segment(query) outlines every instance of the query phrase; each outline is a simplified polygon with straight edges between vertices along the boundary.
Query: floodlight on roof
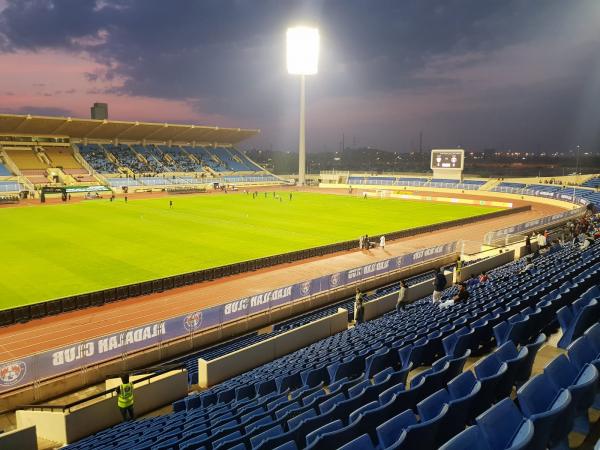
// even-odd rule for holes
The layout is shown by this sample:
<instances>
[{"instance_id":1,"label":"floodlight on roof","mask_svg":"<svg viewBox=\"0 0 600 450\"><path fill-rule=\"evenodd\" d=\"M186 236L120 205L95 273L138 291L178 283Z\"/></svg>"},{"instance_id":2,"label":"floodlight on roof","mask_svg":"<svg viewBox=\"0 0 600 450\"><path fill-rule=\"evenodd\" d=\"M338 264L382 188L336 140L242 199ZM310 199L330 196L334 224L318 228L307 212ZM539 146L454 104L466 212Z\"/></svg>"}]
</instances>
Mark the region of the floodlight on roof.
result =
<instances>
[{"instance_id":1,"label":"floodlight on roof","mask_svg":"<svg viewBox=\"0 0 600 450\"><path fill-rule=\"evenodd\" d=\"M288 73L296 75L315 75L318 71L318 66L320 39L319 30L315 28L300 26L287 29L287 67Z\"/></svg>"}]
</instances>

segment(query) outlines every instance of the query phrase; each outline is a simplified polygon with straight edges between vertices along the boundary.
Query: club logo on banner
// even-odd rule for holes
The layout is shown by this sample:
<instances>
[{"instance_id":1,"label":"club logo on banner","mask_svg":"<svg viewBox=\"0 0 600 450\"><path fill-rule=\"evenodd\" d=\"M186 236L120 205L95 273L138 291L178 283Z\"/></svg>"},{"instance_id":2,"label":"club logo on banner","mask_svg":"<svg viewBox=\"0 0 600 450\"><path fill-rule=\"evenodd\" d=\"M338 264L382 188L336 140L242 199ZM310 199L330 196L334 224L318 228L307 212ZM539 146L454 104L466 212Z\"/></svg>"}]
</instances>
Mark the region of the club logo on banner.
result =
<instances>
[{"instance_id":1,"label":"club logo on banner","mask_svg":"<svg viewBox=\"0 0 600 450\"><path fill-rule=\"evenodd\" d=\"M203 319L202 311L198 311L188 315L184 319L184 326L187 331L194 331L200 328L202 324L202 317Z\"/></svg>"},{"instance_id":2,"label":"club logo on banner","mask_svg":"<svg viewBox=\"0 0 600 450\"><path fill-rule=\"evenodd\" d=\"M311 281L306 281L301 284L301 291L302 295L306 296L310 294L311 288Z\"/></svg>"},{"instance_id":3,"label":"club logo on banner","mask_svg":"<svg viewBox=\"0 0 600 450\"><path fill-rule=\"evenodd\" d=\"M330 285L333 287L335 287L339 285L341 273L336 273L330 276Z\"/></svg>"},{"instance_id":4,"label":"club logo on banner","mask_svg":"<svg viewBox=\"0 0 600 450\"><path fill-rule=\"evenodd\" d=\"M0 367L0 385L4 386L8 386L13 385L21 381L24 377L26 373L26 366L25 362L21 361L17 361L8 363Z\"/></svg>"}]
</instances>

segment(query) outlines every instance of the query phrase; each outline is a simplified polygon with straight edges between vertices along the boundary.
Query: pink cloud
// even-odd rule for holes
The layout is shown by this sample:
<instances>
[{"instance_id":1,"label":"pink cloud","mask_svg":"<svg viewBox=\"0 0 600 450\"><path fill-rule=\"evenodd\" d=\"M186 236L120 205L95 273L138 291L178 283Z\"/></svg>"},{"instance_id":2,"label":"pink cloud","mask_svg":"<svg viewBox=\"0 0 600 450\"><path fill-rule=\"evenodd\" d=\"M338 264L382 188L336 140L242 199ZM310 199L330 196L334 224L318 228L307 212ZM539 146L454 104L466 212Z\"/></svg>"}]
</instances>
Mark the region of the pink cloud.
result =
<instances>
[{"instance_id":1,"label":"pink cloud","mask_svg":"<svg viewBox=\"0 0 600 450\"><path fill-rule=\"evenodd\" d=\"M226 126L233 126L228 119L220 115L200 114L185 100L172 100L104 93L107 89L119 87L123 80L115 79L108 81L101 78L92 82L86 78L85 73L102 73L104 68L100 65L82 55L74 55L56 51L45 51L41 52L25 52L0 54L0 86L11 87L4 92L0 91L0 112L20 109L27 106L62 108L71 112L76 117L89 117L89 108L95 102L108 102L110 118L117 120L129 120L171 122L182 122Z\"/></svg>"}]
</instances>

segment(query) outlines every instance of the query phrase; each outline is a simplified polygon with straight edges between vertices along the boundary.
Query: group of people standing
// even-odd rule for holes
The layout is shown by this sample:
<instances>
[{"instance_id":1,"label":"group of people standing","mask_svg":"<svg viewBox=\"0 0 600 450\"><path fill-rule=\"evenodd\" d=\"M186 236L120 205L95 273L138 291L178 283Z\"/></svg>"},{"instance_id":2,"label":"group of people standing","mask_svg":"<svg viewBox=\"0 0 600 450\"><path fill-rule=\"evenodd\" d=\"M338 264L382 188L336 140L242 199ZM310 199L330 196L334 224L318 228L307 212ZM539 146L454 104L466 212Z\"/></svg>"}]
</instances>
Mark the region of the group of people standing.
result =
<instances>
[{"instance_id":1,"label":"group of people standing","mask_svg":"<svg viewBox=\"0 0 600 450\"><path fill-rule=\"evenodd\" d=\"M371 242L368 235L366 234L359 237L359 249L364 250L368 250L373 247L376 246L376 243ZM384 250L385 250L386 240L385 235L381 235L379 239L379 246Z\"/></svg>"}]
</instances>

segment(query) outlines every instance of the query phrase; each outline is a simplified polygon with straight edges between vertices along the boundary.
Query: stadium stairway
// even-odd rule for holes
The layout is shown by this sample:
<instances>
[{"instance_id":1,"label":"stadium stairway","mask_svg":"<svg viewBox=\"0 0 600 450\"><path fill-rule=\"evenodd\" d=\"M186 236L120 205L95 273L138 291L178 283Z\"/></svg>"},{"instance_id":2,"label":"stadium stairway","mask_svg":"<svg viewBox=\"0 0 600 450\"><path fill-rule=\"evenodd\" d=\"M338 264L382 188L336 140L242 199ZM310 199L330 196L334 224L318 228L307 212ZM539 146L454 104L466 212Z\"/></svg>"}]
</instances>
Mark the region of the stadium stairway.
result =
<instances>
[{"instance_id":1,"label":"stadium stairway","mask_svg":"<svg viewBox=\"0 0 600 450\"><path fill-rule=\"evenodd\" d=\"M598 381L598 326L594 325L577 337L565 355L557 356L544 370L541 381L536 377L528 381L535 356L549 333L557 329L556 311L590 294L600 277L600 245L595 245L584 260L579 249L567 244L560 251L537 258L534 270L523 271L524 261L513 262L488 273L491 281L474 288L468 301L444 309L431 303L430 298L424 298L408 306L399 313L391 313L330 337L175 403L172 414L123 423L66 447L80 450L93 448L145 450L307 448L311 449L390 448L449 449L473 447L485 449L524 448L564 448L566 436L573 430L585 433L589 426L587 412L594 402ZM467 356L486 345L496 345L495 338L502 330L505 342L476 364L473 371L462 372ZM406 384L408 372L413 368L425 365L430 359L433 365ZM508 396L519 386L515 402ZM444 292L445 299L455 292L454 287Z\"/></svg>"},{"instance_id":2,"label":"stadium stairway","mask_svg":"<svg viewBox=\"0 0 600 450\"><path fill-rule=\"evenodd\" d=\"M483 185L479 188L479 190L486 191L490 191L500 183L500 181L496 179L490 179Z\"/></svg>"}]
</instances>

